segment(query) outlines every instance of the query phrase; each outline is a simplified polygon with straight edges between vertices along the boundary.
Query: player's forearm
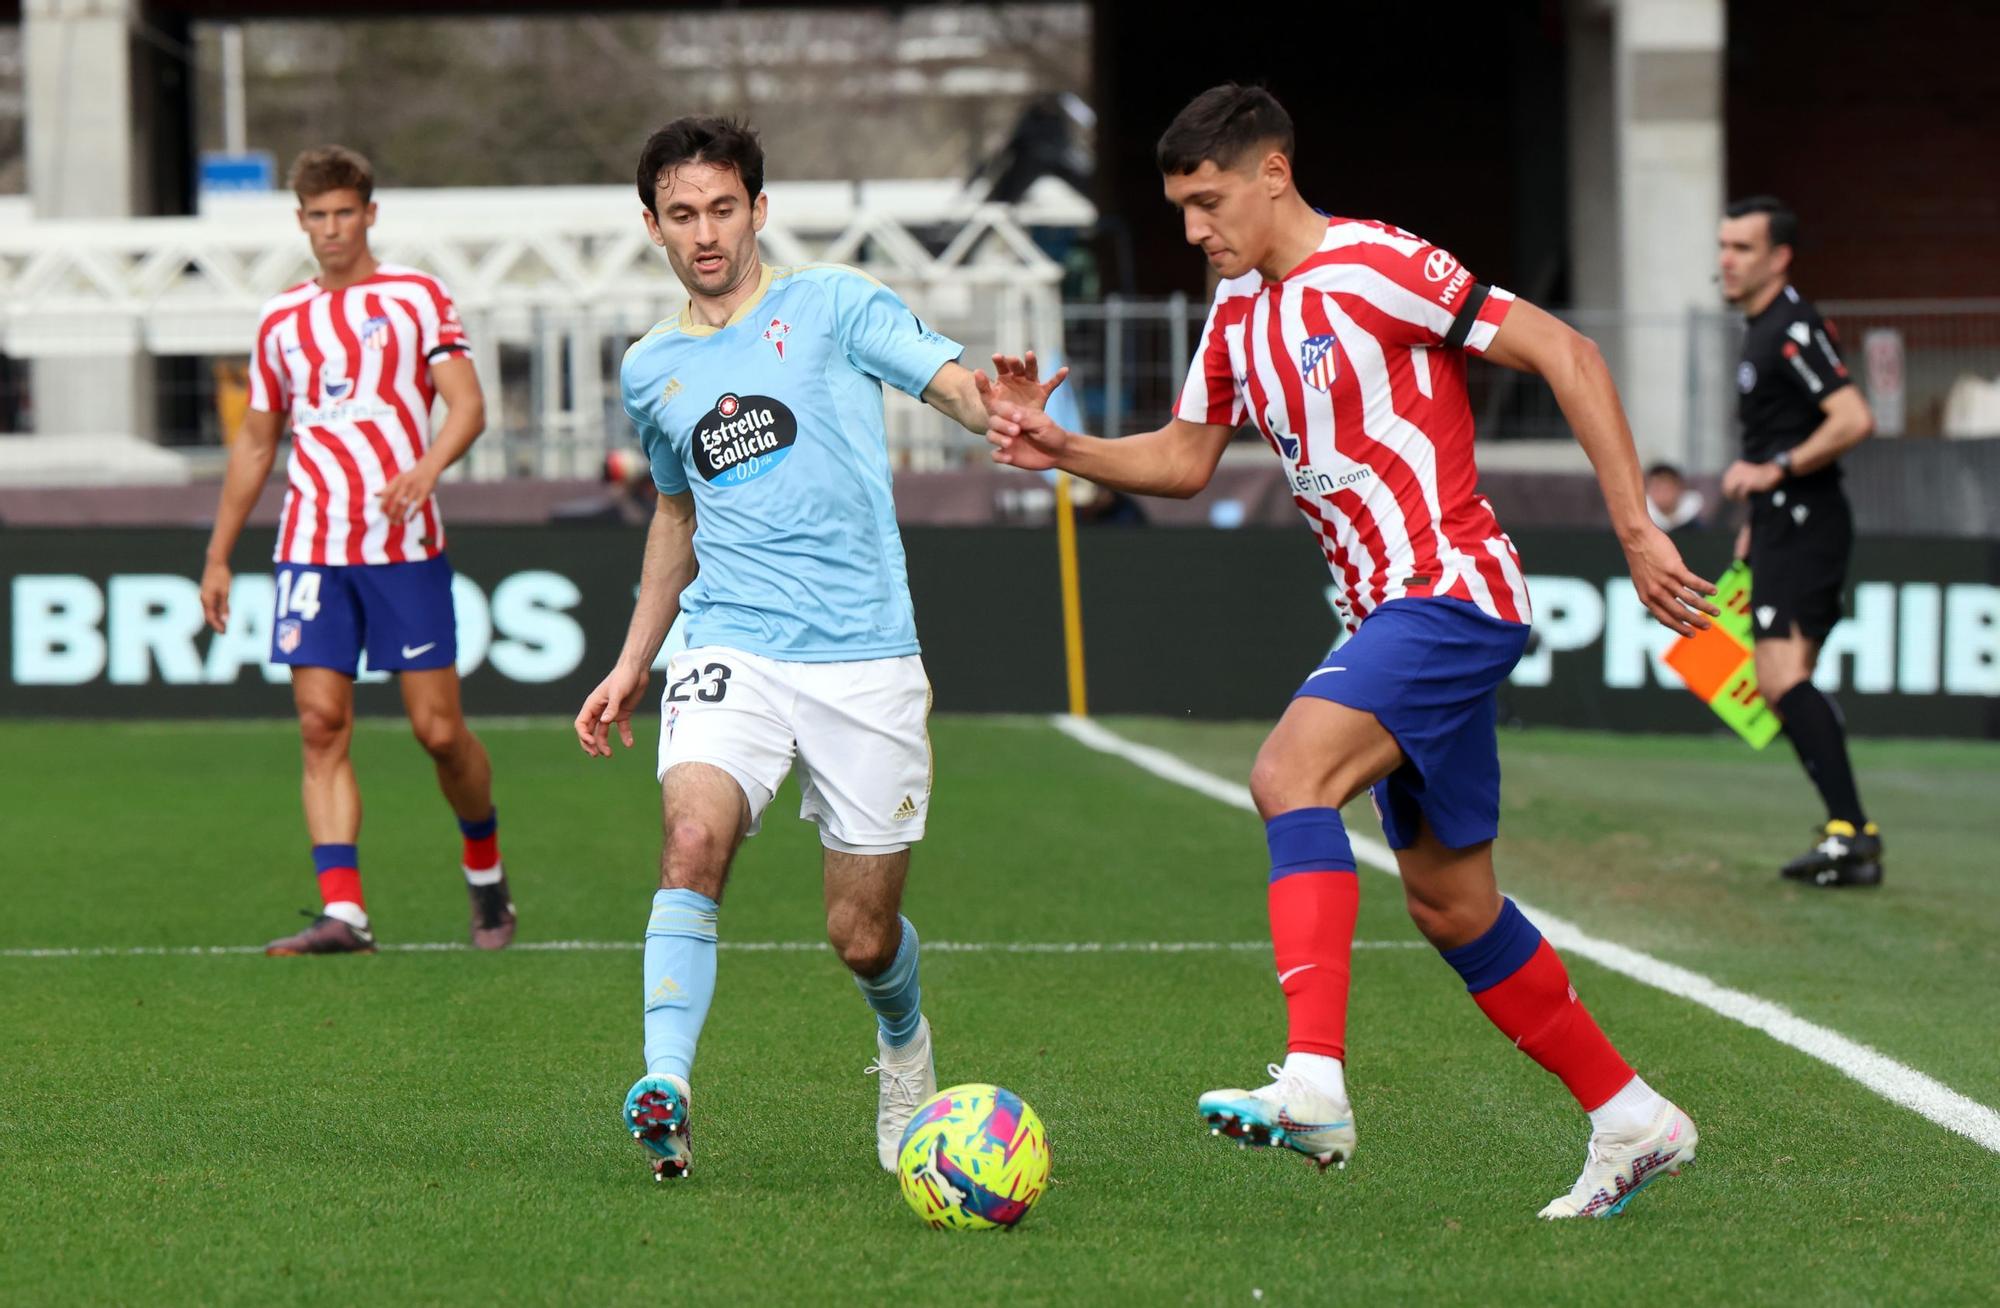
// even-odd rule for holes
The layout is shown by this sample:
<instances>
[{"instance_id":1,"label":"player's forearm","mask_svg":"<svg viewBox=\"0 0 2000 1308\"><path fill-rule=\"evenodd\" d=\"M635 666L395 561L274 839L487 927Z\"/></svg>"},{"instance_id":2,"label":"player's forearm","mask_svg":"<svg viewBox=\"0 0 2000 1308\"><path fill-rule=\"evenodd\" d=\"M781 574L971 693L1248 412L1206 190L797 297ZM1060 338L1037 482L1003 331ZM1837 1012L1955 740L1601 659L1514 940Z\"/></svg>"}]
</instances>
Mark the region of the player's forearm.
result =
<instances>
[{"instance_id":1,"label":"player's forearm","mask_svg":"<svg viewBox=\"0 0 2000 1308\"><path fill-rule=\"evenodd\" d=\"M970 431L982 435L987 431L987 411L972 374L961 368L951 369L953 380L948 384L942 384L942 378L927 389L924 397L926 402Z\"/></svg>"},{"instance_id":2,"label":"player's forearm","mask_svg":"<svg viewBox=\"0 0 2000 1308\"><path fill-rule=\"evenodd\" d=\"M692 545L692 520L662 508L656 512L648 534L637 599L619 662L635 670L650 669L679 611L679 596L698 571Z\"/></svg>"},{"instance_id":3,"label":"player's forearm","mask_svg":"<svg viewBox=\"0 0 2000 1308\"><path fill-rule=\"evenodd\" d=\"M1856 402L1829 414L1807 439L1791 451L1791 474L1797 476L1818 471L1832 464L1870 436L1873 430L1872 412L1856 396Z\"/></svg>"},{"instance_id":4,"label":"player's forearm","mask_svg":"<svg viewBox=\"0 0 2000 1308\"><path fill-rule=\"evenodd\" d=\"M423 457L439 475L458 461L483 432L485 424L483 396L476 392L471 396L460 400L447 408L445 421Z\"/></svg>"},{"instance_id":5,"label":"player's forearm","mask_svg":"<svg viewBox=\"0 0 2000 1308\"><path fill-rule=\"evenodd\" d=\"M1564 361L1544 375L1575 438L1592 463L1614 530L1623 542L1643 535L1652 522L1646 511L1640 464L1633 437L1610 373L1594 343L1577 334Z\"/></svg>"},{"instance_id":6,"label":"player's forearm","mask_svg":"<svg viewBox=\"0 0 2000 1308\"><path fill-rule=\"evenodd\" d=\"M243 430L232 444L219 496L218 511L204 557L211 562L227 563L240 536L243 527L263 489L275 460L276 442L264 443Z\"/></svg>"},{"instance_id":7,"label":"player's forearm","mask_svg":"<svg viewBox=\"0 0 2000 1308\"><path fill-rule=\"evenodd\" d=\"M1071 433L1058 460L1058 467L1099 486L1134 494L1186 499L1204 488L1212 472L1212 465L1206 468L1166 429L1114 439Z\"/></svg>"}]
</instances>

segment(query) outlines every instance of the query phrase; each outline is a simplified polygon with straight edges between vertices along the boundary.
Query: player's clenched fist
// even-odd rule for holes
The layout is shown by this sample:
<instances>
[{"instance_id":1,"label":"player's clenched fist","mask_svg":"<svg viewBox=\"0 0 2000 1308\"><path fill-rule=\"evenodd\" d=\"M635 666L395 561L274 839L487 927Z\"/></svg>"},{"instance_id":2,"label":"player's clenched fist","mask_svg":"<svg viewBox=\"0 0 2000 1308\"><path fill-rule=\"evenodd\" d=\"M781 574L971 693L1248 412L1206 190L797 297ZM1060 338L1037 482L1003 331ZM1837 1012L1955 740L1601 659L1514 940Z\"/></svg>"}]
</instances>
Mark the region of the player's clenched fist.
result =
<instances>
[{"instance_id":1,"label":"player's clenched fist","mask_svg":"<svg viewBox=\"0 0 2000 1308\"><path fill-rule=\"evenodd\" d=\"M622 743L628 750L634 747L631 718L649 678L645 670L631 671L621 666L615 669L593 690L580 711L574 724L579 743L588 756L612 757L609 733L615 723Z\"/></svg>"}]
</instances>

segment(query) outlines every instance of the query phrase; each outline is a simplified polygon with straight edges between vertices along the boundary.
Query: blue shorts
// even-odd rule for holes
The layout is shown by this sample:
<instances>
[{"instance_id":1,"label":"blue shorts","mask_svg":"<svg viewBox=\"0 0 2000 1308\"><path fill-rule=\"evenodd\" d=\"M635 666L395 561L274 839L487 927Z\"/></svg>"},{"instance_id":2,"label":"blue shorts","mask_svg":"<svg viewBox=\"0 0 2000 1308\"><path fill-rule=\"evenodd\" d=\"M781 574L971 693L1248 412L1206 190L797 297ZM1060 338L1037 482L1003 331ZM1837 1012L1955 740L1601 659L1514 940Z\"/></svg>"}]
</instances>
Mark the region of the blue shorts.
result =
<instances>
[{"instance_id":1,"label":"blue shorts","mask_svg":"<svg viewBox=\"0 0 2000 1308\"><path fill-rule=\"evenodd\" d=\"M284 563L275 566L276 590L271 659L275 663L328 668L354 677L364 650L369 668L378 671L430 670L453 666L456 659L455 617L452 593L452 569L441 554L427 561L392 564L335 566Z\"/></svg>"},{"instance_id":2,"label":"blue shorts","mask_svg":"<svg viewBox=\"0 0 2000 1308\"><path fill-rule=\"evenodd\" d=\"M1371 791L1390 847L1411 848L1424 821L1447 848L1460 849L1491 840L1498 832L1500 770L1497 749L1497 689L1522 656L1530 627L1493 618L1465 600L1432 597L1391 600L1369 614L1347 642L1329 654L1296 694L1321 698L1372 714L1395 739L1406 761Z\"/></svg>"}]
</instances>

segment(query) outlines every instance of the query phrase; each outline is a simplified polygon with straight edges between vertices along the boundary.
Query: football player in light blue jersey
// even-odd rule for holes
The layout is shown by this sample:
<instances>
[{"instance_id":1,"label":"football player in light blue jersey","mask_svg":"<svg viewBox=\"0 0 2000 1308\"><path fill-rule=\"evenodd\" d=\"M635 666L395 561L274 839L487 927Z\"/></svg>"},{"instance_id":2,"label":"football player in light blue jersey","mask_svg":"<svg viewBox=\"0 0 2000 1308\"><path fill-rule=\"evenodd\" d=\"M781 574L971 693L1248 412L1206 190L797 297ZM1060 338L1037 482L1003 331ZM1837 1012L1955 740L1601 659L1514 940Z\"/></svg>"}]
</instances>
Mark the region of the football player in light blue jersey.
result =
<instances>
[{"instance_id":1,"label":"football player in light blue jersey","mask_svg":"<svg viewBox=\"0 0 2000 1308\"><path fill-rule=\"evenodd\" d=\"M885 381L983 434L991 401L1042 402L1058 383L1015 372L1002 384L960 366L961 345L924 326L892 291L857 270L832 264L780 269L760 262L756 237L767 216L762 148L749 128L706 116L677 119L648 140L636 173L645 224L690 295L689 307L632 346L622 366L623 405L642 436L658 493L634 615L617 665L586 701L574 724L586 754L610 757L612 730L631 749L631 719L670 628L680 625L667 667L659 764L665 819L664 852L644 948L644 1074L626 1096L620 1119L651 1155L655 1179L684 1176L689 1168L689 1074L714 987L718 906L732 859L796 761L802 773L802 817L820 826L828 936L877 1016L878 1161L892 1171L905 1124L936 1087L929 1029L920 1009L917 933L899 911L911 845L924 834L931 782L929 703L891 491L881 386Z\"/></svg>"}]
</instances>

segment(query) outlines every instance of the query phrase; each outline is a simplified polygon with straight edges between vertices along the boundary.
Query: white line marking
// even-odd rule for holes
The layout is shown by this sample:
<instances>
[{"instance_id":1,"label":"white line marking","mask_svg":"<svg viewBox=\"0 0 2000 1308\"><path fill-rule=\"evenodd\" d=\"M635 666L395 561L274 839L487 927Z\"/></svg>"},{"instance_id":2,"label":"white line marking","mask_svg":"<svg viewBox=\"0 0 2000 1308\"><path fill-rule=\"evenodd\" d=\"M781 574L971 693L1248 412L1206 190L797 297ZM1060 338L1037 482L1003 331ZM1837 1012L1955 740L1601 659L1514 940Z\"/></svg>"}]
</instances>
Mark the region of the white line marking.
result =
<instances>
[{"instance_id":1,"label":"white line marking","mask_svg":"<svg viewBox=\"0 0 2000 1308\"><path fill-rule=\"evenodd\" d=\"M1797 1016L1780 1004L1724 986L1700 974L1590 934L1569 921L1516 899L1517 905L1558 949L1584 958L1647 985L1689 1001L1758 1031L1831 1067L1879 1095L1993 1151L2000 1152L2000 1113L1871 1047ZM1090 749L1117 756L1152 774L1253 814L1257 810L1246 786L1224 780L1159 749L1130 742L1090 720L1058 715L1051 720L1058 731ZM1370 837L1349 833L1357 860L1389 875L1397 875L1393 851Z\"/></svg>"},{"instance_id":2,"label":"white line marking","mask_svg":"<svg viewBox=\"0 0 2000 1308\"><path fill-rule=\"evenodd\" d=\"M981 942L925 940L922 949L934 953L1060 955L1101 954L1157 954L1269 952L1269 941L1115 941ZM262 945L225 945L217 946L122 946L15 948L0 949L0 959L59 959L113 957L208 957L262 955ZM515 942L506 952L639 952L644 942L635 939L626 941L561 940ZM717 943L722 951L754 953L812 953L830 949L824 941L733 941L725 939ZM471 952L472 946L463 942L390 942L379 945L380 952ZM1425 948L1422 940L1356 940L1356 949L1388 950Z\"/></svg>"}]
</instances>

